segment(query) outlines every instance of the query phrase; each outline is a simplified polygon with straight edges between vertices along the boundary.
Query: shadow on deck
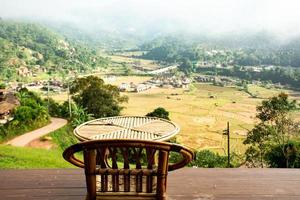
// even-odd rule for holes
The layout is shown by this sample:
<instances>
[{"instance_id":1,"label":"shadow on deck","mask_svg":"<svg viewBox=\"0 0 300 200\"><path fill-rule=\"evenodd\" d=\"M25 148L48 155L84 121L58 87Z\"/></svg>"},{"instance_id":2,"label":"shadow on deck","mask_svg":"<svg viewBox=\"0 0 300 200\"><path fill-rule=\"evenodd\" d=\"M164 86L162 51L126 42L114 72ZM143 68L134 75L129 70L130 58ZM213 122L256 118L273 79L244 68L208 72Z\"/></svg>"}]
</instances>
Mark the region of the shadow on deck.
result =
<instances>
[{"instance_id":1,"label":"shadow on deck","mask_svg":"<svg viewBox=\"0 0 300 200\"><path fill-rule=\"evenodd\" d=\"M300 170L294 169L207 169L185 168L184 169L169 173L168 180L168 188L167 192L170 200L228 200L261 199L265 200L274 199L296 199L300 199ZM85 199L85 178L82 170L78 169L48 169L44 170L0 170L0 200L17 200L24 199L28 200L32 199L37 200L70 200L81 200Z\"/></svg>"}]
</instances>

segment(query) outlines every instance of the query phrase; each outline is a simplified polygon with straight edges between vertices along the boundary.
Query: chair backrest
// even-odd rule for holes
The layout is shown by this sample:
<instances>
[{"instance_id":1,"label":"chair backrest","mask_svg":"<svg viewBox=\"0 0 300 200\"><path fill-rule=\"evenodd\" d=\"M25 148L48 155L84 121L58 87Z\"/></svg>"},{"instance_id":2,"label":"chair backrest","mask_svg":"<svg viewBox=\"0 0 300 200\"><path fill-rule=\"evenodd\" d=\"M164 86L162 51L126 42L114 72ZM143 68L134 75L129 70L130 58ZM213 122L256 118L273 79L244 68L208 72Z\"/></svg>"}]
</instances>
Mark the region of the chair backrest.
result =
<instances>
[{"instance_id":1,"label":"chair backrest","mask_svg":"<svg viewBox=\"0 0 300 200\"><path fill-rule=\"evenodd\" d=\"M75 165L85 169L88 199L96 199L96 195L104 199L115 198L125 199L137 197L139 199L166 199L166 187L168 171L171 171L183 167L193 159L194 153L190 150L182 146L170 143L149 141L135 140L93 140L76 144L68 148L64 151L63 156L66 160ZM179 152L183 156L180 161L174 164L169 164L169 152ZM83 151L83 162L74 156L74 153Z\"/></svg>"}]
</instances>

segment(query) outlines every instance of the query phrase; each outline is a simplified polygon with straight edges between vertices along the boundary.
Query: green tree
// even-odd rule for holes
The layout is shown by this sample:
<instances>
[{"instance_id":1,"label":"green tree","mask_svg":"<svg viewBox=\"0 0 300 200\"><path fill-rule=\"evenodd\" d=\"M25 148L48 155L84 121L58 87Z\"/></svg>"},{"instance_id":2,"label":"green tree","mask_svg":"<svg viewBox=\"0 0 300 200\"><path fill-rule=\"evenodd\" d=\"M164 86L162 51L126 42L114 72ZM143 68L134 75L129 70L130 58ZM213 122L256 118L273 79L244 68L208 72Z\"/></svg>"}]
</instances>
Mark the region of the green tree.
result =
<instances>
[{"instance_id":1,"label":"green tree","mask_svg":"<svg viewBox=\"0 0 300 200\"><path fill-rule=\"evenodd\" d=\"M159 107L157 108L153 111L147 114L146 116L152 117L156 117L165 119L169 120L170 119L169 116L169 112L164 109L165 108Z\"/></svg>"},{"instance_id":2,"label":"green tree","mask_svg":"<svg viewBox=\"0 0 300 200\"><path fill-rule=\"evenodd\" d=\"M89 77L80 78L76 79L71 85L70 92L73 95L72 98L77 105L85 109L87 113L92 114L95 118L115 116L120 114L120 111L124 108L120 104L128 101L128 96L121 96L121 95L117 87L109 84L105 84L103 80L95 76L87 76Z\"/></svg>"},{"instance_id":3,"label":"green tree","mask_svg":"<svg viewBox=\"0 0 300 200\"><path fill-rule=\"evenodd\" d=\"M47 103L48 105L48 109L50 116L56 117L60 117L61 115L61 107L59 103L54 101L52 98L49 98L49 100L47 99L44 100L49 103Z\"/></svg>"},{"instance_id":4,"label":"green tree","mask_svg":"<svg viewBox=\"0 0 300 200\"><path fill-rule=\"evenodd\" d=\"M265 155L269 148L270 143L269 138L271 129L270 131L269 129L270 127L262 123L255 125L255 126L252 130L248 132L247 138L245 139L244 144L252 145L245 151L247 164L250 167L264 167L264 159Z\"/></svg>"},{"instance_id":5,"label":"green tree","mask_svg":"<svg viewBox=\"0 0 300 200\"><path fill-rule=\"evenodd\" d=\"M300 168L300 143L297 141L289 141L284 147L284 149L286 153L284 154L288 154L289 162L288 161L288 166L286 166L287 164L284 158L285 156L282 151L282 147L279 145L274 146L266 153L265 158L266 161L270 167L281 168L286 168L284 167L293 168Z\"/></svg>"},{"instance_id":6,"label":"green tree","mask_svg":"<svg viewBox=\"0 0 300 200\"><path fill-rule=\"evenodd\" d=\"M260 166L262 166L265 160L265 156L270 153L275 146L281 149L282 158L285 163L285 167L289 167L290 157L289 151L287 150L287 146L293 138L299 137L299 125L294 120L291 115L293 111L297 110L298 108L296 101L288 99L288 94L282 93L277 96L275 96L267 100L263 101L261 105L256 108L258 112L257 117L260 121L249 133L244 143L245 144L250 145L246 151L246 155L247 161L251 163L255 166L255 162L259 159Z\"/></svg>"},{"instance_id":7,"label":"green tree","mask_svg":"<svg viewBox=\"0 0 300 200\"><path fill-rule=\"evenodd\" d=\"M184 58L182 62L179 67L179 71L180 70L186 74L188 75L189 74L192 72L193 72L193 65L191 61L187 58Z\"/></svg>"}]
</instances>

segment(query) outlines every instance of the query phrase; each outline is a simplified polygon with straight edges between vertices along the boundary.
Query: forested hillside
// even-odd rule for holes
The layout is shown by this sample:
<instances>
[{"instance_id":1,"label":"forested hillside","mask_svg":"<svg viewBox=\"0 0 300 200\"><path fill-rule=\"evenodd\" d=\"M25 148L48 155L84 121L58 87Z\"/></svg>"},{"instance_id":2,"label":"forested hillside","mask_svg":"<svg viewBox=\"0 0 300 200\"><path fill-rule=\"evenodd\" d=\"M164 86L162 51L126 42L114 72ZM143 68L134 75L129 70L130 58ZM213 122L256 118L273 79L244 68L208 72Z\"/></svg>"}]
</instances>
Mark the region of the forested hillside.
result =
<instances>
[{"instance_id":1,"label":"forested hillside","mask_svg":"<svg viewBox=\"0 0 300 200\"><path fill-rule=\"evenodd\" d=\"M39 24L17 22L0 20L0 77L4 79L18 79L18 74L22 76L27 76L27 74L38 74L42 72L51 74L52 73L56 73L79 72L88 71L94 68L104 66L108 64L107 60L98 56L96 51L88 47L78 43L69 41L60 35Z\"/></svg>"},{"instance_id":2,"label":"forested hillside","mask_svg":"<svg viewBox=\"0 0 300 200\"><path fill-rule=\"evenodd\" d=\"M296 38L285 43L281 43L270 36L269 37L265 36L246 36L243 38L234 38L233 36L230 38L226 37L222 39L213 39L211 38L204 41L194 38L192 42L187 42L184 37L180 38L159 38L141 45L141 50L145 50L149 52L142 56L148 59L152 59L161 61L174 63L186 58L192 61L199 61L212 62L222 64L233 64L243 66L270 65L283 66L300 67L300 38ZM269 41L273 39L273 42Z\"/></svg>"}]
</instances>

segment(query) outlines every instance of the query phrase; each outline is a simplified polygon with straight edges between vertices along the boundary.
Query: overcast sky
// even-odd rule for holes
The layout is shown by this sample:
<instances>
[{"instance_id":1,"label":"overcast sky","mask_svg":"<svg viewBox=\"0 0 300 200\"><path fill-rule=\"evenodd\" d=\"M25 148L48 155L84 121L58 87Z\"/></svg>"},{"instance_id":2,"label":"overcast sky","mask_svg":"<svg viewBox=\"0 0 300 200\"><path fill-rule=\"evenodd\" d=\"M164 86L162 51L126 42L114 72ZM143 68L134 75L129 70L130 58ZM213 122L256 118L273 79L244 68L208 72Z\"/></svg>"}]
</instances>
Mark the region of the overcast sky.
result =
<instances>
[{"instance_id":1,"label":"overcast sky","mask_svg":"<svg viewBox=\"0 0 300 200\"><path fill-rule=\"evenodd\" d=\"M161 30L170 32L180 30L187 30L194 33L201 32L219 33L231 31L260 31L265 30L274 32L283 37L290 36L300 33L300 0L51 0L47 1L43 0L0 0L0 16L3 18L19 18L26 19L30 18L66 22L71 22L85 28L90 27L100 26L105 29L115 31L122 29L133 32L153 30L157 31Z\"/></svg>"}]
</instances>

